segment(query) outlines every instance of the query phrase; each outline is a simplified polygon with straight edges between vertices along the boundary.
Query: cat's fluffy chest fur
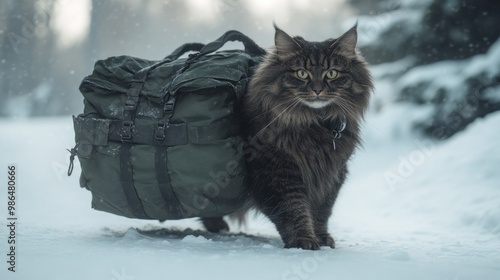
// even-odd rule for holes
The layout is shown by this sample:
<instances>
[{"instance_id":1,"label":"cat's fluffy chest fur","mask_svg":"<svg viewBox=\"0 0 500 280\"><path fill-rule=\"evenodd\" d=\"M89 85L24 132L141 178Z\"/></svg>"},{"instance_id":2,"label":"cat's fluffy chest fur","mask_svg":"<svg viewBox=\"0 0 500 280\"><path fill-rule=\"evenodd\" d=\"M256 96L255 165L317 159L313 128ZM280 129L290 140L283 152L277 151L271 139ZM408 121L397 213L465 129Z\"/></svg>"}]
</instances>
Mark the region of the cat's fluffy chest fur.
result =
<instances>
[{"instance_id":1,"label":"cat's fluffy chest fur","mask_svg":"<svg viewBox=\"0 0 500 280\"><path fill-rule=\"evenodd\" d=\"M273 131L270 136L264 144L267 146L266 153L274 153L276 157L283 157L286 155L295 164L301 175L303 183L307 186L307 194L314 201L320 201L335 185L339 183L339 178L344 178L346 171L346 163L353 152L358 140L353 138L350 127L342 132L340 137L335 137L334 129L338 130L337 126L333 126L323 124L315 123L298 127L280 128L280 123L267 127L268 131Z\"/></svg>"},{"instance_id":2,"label":"cat's fluffy chest fur","mask_svg":"<svg viewBox=\"0 0 500 280\"><path fill-rule=\"evenodd\" d=\"M247 187L256 207L274 223L287 248L294 247L316 250L323 246L335 247L334 241L328 232L328 222L334 203L347 175L347 162L359 143L359 124L367 107L372 85L371 78L365 62L355 49L357 35L355 27L337 39L332 39L322 42L309 42L299 37L291 37L277 27L275 37L275 49L268 53L252 77L244 103L244 107L247 123L250 157L247 162ZM338 124L347 123L340 136L334 132L342 131Z\"/></svg>"}]
</instances>

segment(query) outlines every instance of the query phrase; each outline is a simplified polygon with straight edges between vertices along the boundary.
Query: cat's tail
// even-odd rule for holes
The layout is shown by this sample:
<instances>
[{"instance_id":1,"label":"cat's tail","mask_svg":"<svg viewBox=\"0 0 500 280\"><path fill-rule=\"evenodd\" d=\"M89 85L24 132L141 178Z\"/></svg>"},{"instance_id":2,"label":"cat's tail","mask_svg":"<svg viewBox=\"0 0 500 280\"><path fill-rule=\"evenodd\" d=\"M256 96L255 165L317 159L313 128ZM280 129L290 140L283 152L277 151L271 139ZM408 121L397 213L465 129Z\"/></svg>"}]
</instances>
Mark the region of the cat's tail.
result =
<instances>
[{"instance_id":1,"label":"cat's tail","mask_svg":"<svg viewBox=\"0 0 500 280\"><path fill-rule=\"evenodd\" d=\"M251 211L257 209L255 203L253 199L248 199L241 208L234 212L228 215L229 220L233 222L236 222L239 228L243 227L241 226L246 226L247 219L249 212L253 212Z\"/></svg>"}]
</instances>

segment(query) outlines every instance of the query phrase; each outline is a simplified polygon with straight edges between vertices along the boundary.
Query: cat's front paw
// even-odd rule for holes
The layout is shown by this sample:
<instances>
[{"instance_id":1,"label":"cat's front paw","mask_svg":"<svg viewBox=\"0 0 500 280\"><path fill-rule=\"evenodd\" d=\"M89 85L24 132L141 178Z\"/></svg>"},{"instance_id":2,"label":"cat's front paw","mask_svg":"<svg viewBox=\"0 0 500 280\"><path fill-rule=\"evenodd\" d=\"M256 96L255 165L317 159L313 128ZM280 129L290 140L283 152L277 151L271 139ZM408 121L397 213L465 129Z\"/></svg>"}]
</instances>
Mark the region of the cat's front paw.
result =
<instances>
[{"instance_id":1,"label":"cat's front paw","mask_svg":"<svg viewBox=\"0 0 500 280\"><path fill-rule=\"evenodd\" d=\"M321 245L317 242L316 238L308 237L299 237L290 242L286 242L285 247L286 248L300 248L306 250L319 250Z\"/></svg>"},{"instance_id":2,"label":"cat's front paw","mask_svg":"<svg viewBox=\"0 0 500 280\"><path fill-rule=\"evenodd\" d=\"M222 217L212 217L208 218L201 218L201 220L207 231L214 233L228 232L229 228L228 224L224 221Z\"/></svg>"},{"instance_id":3,"label":"cat's front paw","mask_svg":"<svg viewBox=\"0 0 500 280\"><path fill-rule=\"evenodd\" d=\"M335 242L333 238L330 234L328 234L318 235L319 243L322 246L328 246L332 248L332 249L335 248Z\"/></svg>"}]
</instances>

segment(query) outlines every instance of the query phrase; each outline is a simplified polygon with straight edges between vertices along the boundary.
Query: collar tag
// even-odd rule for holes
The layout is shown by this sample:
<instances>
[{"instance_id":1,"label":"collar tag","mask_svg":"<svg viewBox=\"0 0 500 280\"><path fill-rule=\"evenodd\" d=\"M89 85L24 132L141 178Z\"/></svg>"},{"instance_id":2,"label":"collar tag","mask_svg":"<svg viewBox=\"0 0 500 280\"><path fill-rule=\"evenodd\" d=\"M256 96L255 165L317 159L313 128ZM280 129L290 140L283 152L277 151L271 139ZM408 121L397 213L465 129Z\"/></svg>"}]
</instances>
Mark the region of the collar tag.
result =
<instances>
[{"instance_id":1,"label":"collar tag","mask_svg":"<svg viewBox=\"0 0 500 280\"><path fill-rule=\"evenodd\" d=\"M343 115L340 119L340 124L338 128L334 128L331 132L333 136L333 140L332 141L334 150L336 150L336 145L335 140L340 139L342 135L341 133L345 130L347 123L346 117L344 116Z\"/></svg>"}]
</instances>

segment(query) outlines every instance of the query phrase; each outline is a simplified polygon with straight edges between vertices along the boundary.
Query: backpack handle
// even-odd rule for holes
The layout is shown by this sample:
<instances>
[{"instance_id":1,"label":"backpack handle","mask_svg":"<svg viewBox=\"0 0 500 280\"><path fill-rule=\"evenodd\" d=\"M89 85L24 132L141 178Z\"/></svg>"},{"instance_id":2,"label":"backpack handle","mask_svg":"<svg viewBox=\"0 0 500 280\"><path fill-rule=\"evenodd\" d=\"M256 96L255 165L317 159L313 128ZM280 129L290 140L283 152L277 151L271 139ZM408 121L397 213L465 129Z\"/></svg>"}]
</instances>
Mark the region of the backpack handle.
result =
<instances>
[{"instance_id":1,"label":"backpack handle","mask_svg":"<svg viewBox=\"0 0 500 280\"><path fill-rule=\"evenodd\" d=\"M260 56L265 55L266 51L255 43L252 39L240 32L235 30L231 30L226 32L220 37L216 40L212 42L205 45L199 52L199 57L216 51L222 47L226 43L230 41L239 41L243 43L245 48L246 53L252 56Z\"/></svg>"},{"instance_id":2,"label":"backpack handle","mask_svg":"<svg viewBox=\"0 0 500 280\"><path fill-rule=\"evenodd\" d=\"M245 48L245 52L252 56L263 56L267 52L259 46L251 39L239 31L231 30L226 32L220 37L216 40L212 42L205 45L201 43L187 43L182 45L176 49L169 55L164 58L163 61L172 61L176 60L181 56L187 52L191 51L200 52L191 58L194 59L199 56L205 55L216 51L222 47L226 43L230 41L239 41L243 43Z\"/></svg>"},{"instance_id":3,"label":"backpack handle","mask_svg":"<svg viewBox=\"0 0 500 280\"><path fill-rule=\"evenodd\" d=\"M172 61L176 60L181 56L187 52L192 51L194 51L199 52L205 45L201 43L187 43L182 45L176 49L169 55L164 58L164 60Z\"/></svg>"}]
</instances>

